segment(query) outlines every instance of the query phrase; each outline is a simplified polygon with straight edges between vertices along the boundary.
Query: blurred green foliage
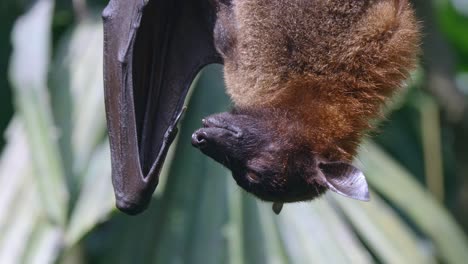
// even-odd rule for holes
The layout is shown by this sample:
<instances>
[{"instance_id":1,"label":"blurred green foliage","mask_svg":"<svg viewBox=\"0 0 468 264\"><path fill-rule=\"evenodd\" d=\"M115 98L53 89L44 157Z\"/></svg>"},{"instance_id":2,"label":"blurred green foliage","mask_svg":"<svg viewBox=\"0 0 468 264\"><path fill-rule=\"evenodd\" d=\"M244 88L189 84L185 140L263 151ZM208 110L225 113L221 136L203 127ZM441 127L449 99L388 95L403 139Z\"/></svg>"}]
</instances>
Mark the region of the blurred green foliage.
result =
<instances>
[{"instance_id":1,"label":"blurred green foliage","mask_svg":"<svg viewBox=\"0 0 468 264\"><path fill-rule=\"evenodd\" d=\"M9 41L12 26L15 20L22 10L23 5L21 1L2 1L0 4L0 15L1 19L0 30L0 75L1 73L0 82L0 131L4 131L13 113L13 108L11 98L11 88L8 81L7 74L9 55L11 51L11 45ZM4 142L4 138L0 138L0 146L3 146Z\"/></svg>"},{"instance_id":2,"label":"blurred green foliage","mask_svg":"<svg viewBox=\"0 0 468 264\"><path fill-rule=\"evenodd\" d=\"M467 109L468 65L468 17L450 1L414 1L424 32L424 40L421 67L414 75L407 90L396 98L388 107L388 119L380 122L377 131L362 146L356 165L364 169L372 189L372 203L353 202L330 194L316 202L286 205L280 216L274 216L268 204L257 201L235 185L228 171L190 147L190 135L200 124L200 119L206 115L228 109L230 104L224 92L220 66L207 67L195 83L178 139L168 156L157 191L148 211L137 217L126 216L115 211L110 178L110 159L105 127L102 80L102 28L98 13L108 1L3 0L0 4L0 94L0 129L5 134L0 165L0 263L285 263L463 263L468 257L468 113Z\"/></svg>"}]
</instances>

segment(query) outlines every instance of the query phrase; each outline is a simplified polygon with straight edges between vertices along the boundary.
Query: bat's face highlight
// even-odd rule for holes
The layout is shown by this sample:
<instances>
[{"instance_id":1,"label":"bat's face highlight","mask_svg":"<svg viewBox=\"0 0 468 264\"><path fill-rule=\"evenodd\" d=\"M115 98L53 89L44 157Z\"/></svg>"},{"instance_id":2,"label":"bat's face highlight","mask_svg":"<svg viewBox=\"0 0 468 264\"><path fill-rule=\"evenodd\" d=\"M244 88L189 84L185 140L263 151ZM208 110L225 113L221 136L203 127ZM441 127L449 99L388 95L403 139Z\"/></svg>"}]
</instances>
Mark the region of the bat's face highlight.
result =
<instances>
[{"instance_id":1,"label":"bat's face highlight","mask_svg":"<svg viewBox=\"0 0 468 264\"><path fill-rule=\"evenodd\" d=\"M256 116L228 113L213 115L203 120L204 127L196 131L192 136L192 144L204 153L225 166L231 170L237 183L247 191L264 200L270 201L291 202L312 199L325 192L326 188L317 177L317 163L314 156L309 151L293 150L297 146L292 143L290 138L280 136L273 130L268 121Z\"/></svg>"},{"instance_id":2,"label":"bat's face highlight","mask_svg":"<svg viewBox=\"0 0 468 264\"><path fill-rule=\"evenodd\" d=\"M203 127L195 132L192 136L192 144L207 155L231 170L238 185L263 200L283 203L310 200L322 195L328 189L348 197L361 200L369 200L369 195L366 181L362 172L346 162L330 162L314 154L310 147L297 140L296 131L291 121L291 126L278 131L278 120L269 115L253 115L233 112L235 113L223 113L210 116L203 120Z\"/></svg>"}]
</instances>

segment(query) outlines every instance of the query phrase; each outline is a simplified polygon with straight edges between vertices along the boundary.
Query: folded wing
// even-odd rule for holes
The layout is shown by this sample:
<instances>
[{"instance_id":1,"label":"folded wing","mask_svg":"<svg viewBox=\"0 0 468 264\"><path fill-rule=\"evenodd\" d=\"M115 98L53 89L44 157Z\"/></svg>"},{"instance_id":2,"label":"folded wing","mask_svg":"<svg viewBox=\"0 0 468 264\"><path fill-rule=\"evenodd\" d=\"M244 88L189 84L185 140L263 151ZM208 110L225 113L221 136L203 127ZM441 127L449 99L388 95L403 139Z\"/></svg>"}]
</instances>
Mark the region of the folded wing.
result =
<instances>
[{"instance_id":1,"label":"folded wing","mask_svg":"<svg viewBox=\"0 0 468 264\"><path fill-rule=\"evenodd\" d=\"M207 0L111 0L103 12L104 28L104 78L106 113L110 140L112 163L112 177L116 198L117 208L129 214L137 214L146 208L158 183L158 177L169 147L174 139L177 130L176 126L182 112L184 101L191 83L200 69L207 64L223 62L216 51L213 40L213 29L216 18L216 11L213 5Z\"/></svg>"}]
</instances>

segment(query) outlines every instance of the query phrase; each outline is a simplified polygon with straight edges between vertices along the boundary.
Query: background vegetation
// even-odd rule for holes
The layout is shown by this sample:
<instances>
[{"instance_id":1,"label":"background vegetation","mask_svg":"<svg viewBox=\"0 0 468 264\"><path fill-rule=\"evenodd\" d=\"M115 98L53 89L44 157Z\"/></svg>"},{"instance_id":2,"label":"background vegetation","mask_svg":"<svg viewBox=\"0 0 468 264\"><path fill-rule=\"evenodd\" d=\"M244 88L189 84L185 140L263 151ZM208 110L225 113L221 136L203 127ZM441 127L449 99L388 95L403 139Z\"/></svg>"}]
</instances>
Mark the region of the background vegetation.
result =
<instances>
[{"instance_id":1,"label":"background vegetation","mask_svg":"<svg viewBox=\"0 0 468 264\"><path fill-rule=\"evenodd\" d=\"M388 106L388 119L380 123L378 132L364 143L356 163L364 169L372 189L372 203L363 203L349 200L330 194L318 201L285 206L280 216L274 216L269 204L259 202L238 188L227 171L192 148L189 143L190 135L205 115L227 109L230 102L224 93L220 66L209 66L196 81L176 147L171 150L161 177L161 182L148 211L138 217L129 217L115 211L110 178L109 150L105 127L102 80L102 28L99 13L107 1L87 0L1 0L0 5L0 128L4 135L0 143L0 263L334 263L464 263L468 258L468 114L468 0L413 1L424 28L424 41L421 67L413 76L408 89Z\"/></svg>"}]
</instances>

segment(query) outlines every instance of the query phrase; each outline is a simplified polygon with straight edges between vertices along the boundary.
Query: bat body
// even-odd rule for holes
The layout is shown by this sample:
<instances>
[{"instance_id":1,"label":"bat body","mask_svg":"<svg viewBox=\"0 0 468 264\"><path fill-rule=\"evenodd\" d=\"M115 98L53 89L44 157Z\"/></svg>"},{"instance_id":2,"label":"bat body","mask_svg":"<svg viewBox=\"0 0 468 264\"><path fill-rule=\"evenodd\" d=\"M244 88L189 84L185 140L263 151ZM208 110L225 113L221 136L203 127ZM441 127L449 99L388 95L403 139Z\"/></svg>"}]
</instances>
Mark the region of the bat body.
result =
<instances>
[{"instance_id":1,"label":"bat body","mask_svg":"<svg viewBox=\"0 0 468 264\"><path fill-rule=\"evenodd\" d=\"M406 1L390 0L361 1L315 0L216 0L155 0L131 2L112 0L104 12L105 28L105 65L106 103L112 155L113 179L118 208L128 213L137 213L144 209L157 183L158 174L168 148L173 138L188 87L197 71L206 64L223 62L227 91L235 105L231 112L214 115L203 120L203 127L192 135L192 144L204 153L230 169L238 185L261 199L275 203L274 210L279 213L282 203L310 200L329 190L360 200L369 200L367 184L362 173L350 164L360 140L370 127L369 121L378 117L383 103L401 84L415 64L418 47L418 29L411 9Z\"/></svg>"},{"instance_id":2,"label":"bat body","mask_svg":"<svg viewBox=\"0 0 468 264\"><path fill-rule=\"evenodd\" d=\"M233 2L223 8L231 10L228 24L219 19L215 28L215 39L215 43L224 60L224 72L227 90L235 105L233 112L211 116L204 121L204 127L194 134L192 143L203 152L231 169L237 184L261 199L278 203L310 200L322 194L328 189L355 199L368 200L367 182L361 172L350 164L362 137L370 128L370 122L378 117L385 100L400 87L416 64L419 40L418 27L411 8L406 1L383 0L377 1L334 0L324 1L243 0Z\"/></svg>"}]
</instances>

